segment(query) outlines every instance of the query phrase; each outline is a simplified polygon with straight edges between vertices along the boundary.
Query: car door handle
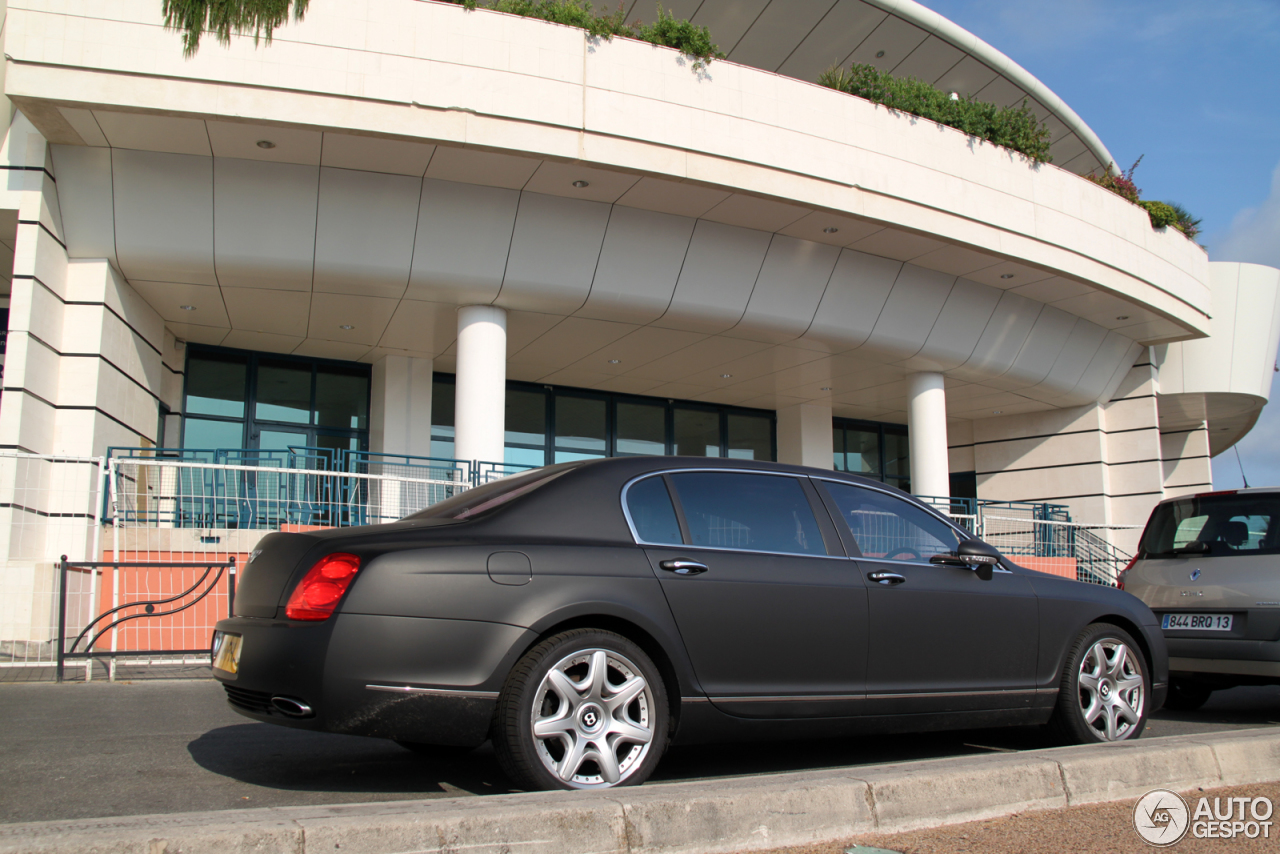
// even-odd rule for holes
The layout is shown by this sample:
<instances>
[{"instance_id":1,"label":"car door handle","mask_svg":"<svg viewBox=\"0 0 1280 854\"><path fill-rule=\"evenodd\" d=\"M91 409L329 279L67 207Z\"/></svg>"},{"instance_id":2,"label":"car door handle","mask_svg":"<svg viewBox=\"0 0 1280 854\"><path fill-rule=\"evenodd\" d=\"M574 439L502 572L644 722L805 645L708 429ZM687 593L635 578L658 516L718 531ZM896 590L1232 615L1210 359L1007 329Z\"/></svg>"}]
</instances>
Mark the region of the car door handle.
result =
<instances>
[{"instance_id":1,"label":"car door handle","mask_svg":"<svg viewBox=\"0 0 1280 854\"><path fill-rule=\"evenodd\" d=\"M672 572L679 575L696 575L707 571L708 567L704 564L695 561L684 559L670 559L661 561L659 565L661 569Z\"/></svg>"},{"instance_id":2,"label":"car door handle","mask_svg":"<svg viewBox=\"0 0 1280 854\"><path fill-rule=\"evenodd\" d=\"M897 573L885 571L869 572L867 578L880 584L890 586L900 584L906 581L905 576Z\"/></svg>"}]
</instances>

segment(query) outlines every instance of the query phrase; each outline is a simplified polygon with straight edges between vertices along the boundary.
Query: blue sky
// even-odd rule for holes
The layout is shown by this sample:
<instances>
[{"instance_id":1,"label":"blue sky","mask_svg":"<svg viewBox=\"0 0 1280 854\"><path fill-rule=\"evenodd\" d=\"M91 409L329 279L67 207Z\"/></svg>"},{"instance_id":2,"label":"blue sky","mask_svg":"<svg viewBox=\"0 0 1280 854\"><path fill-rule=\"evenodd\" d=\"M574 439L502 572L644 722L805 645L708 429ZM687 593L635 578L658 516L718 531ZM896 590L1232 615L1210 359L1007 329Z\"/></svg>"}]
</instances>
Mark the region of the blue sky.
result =
<instances>
[{"instance_id":1,"label":"blue sky","mask_svg":"<svg viewBox=\"0 0 1280 854\"><path fill-rule=\"evenodd\" d=\"M1280 3L1275 0L1040 0L921 0L928 6L1003 51L1051 88L1094 129L1123 169L1143 154L1135 179L1145 198L1178 202L1203 221L1200 240L1215 261L1247 261L1280 267ZM1254 429L1238 446L1251 485L1280 485L1280 403L1268 404ZM1233 451L1213 460L1215 486L1228 489L1242 484Z\"/></svg>"}]
</instances>

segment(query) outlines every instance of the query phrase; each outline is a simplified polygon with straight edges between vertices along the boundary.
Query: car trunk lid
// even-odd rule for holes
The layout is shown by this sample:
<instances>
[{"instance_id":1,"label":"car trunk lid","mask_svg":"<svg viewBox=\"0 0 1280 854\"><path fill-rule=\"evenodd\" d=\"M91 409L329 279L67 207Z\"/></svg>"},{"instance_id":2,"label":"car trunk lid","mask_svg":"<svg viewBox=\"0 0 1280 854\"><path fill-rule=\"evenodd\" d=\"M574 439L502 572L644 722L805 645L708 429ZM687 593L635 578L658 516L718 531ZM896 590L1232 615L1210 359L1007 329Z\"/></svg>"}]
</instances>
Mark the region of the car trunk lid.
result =
<instances>
[{"instance_id":1,"label":"car trunk lid","mask_svg":"<svg viewBox=\"0 0 1280 854\"><path fill-rule=\"evenodd\" d=\"M247 563L238 573L234 612L238 616L271 618L275 617L286 587L307 554L321 539L308 533L272 533L262 539Z\"/></svg>"}]
</instances>

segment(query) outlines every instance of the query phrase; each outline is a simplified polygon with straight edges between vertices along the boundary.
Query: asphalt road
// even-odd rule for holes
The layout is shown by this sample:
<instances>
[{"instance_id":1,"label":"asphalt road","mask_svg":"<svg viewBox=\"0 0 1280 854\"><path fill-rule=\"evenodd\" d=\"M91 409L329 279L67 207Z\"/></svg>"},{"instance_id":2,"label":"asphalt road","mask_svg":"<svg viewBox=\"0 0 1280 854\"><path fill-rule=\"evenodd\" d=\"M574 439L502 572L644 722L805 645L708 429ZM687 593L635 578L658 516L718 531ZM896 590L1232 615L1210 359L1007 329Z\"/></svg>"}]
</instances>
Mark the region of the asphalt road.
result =
<instances>
[{"instance_id":1,"label":"asphalt road","mask_svg":"<svg viewBox=\"0 0 1280 854\"><path fill-rule=\"evenodd\" d=\"M256 807L380 801L510 792L488 744L465 758L425 759L384 740L310 733L250 721L229 710L219 685L209 680L73 684L0 684L0 821L14 822ZM890 762L1046 746L1035 730L1015 729L837 740L722 745L674 749L665 758L654 780L684 780ZM1217 693L1203 709L1193 713L1160 713L1148 724L1147 737L1280 725L1280 687L1236 689Z\"/></svg>"}]
</instances>

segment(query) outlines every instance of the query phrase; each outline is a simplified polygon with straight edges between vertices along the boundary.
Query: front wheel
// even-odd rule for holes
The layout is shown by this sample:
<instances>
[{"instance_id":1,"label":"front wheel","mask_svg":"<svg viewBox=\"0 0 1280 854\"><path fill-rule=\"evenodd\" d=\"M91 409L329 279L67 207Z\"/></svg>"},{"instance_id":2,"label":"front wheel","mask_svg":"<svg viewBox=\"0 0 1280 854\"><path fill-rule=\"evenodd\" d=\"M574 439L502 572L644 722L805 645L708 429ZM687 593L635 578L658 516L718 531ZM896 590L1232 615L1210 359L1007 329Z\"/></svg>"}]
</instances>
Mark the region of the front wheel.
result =
<instances>
[{"instance_id":1,"label":"front wheel","mask_svg":"<svg viewBox=\"0 0 1280 854\"><path fill-rule=\"evenodd\" d=\"M1057 705L1049 724L1051 732L1064 742L1077 744L1120 741L1137 738L1145 727L1149 701L1149 690L1146 666L1140 649L1129 634L1113 625L1096 623L1086 627L1071 648L1061 677Z\"/></svg>"},{"instance_id":2,"label":"front wheel","mask_svg":"<svg viewBox=\"0 0 1280 854\"><path fill-rule=\"evenodd\" d=\"M666 690L659 671L643 650L622 635L599 629L576 629L553 636L536 645L514 666L499 700L493 740L497 756L505 772L520 786L531 789L590 789L640 784L653 772L666 745L670 718Z\"/></svg>"}]
</instances>

